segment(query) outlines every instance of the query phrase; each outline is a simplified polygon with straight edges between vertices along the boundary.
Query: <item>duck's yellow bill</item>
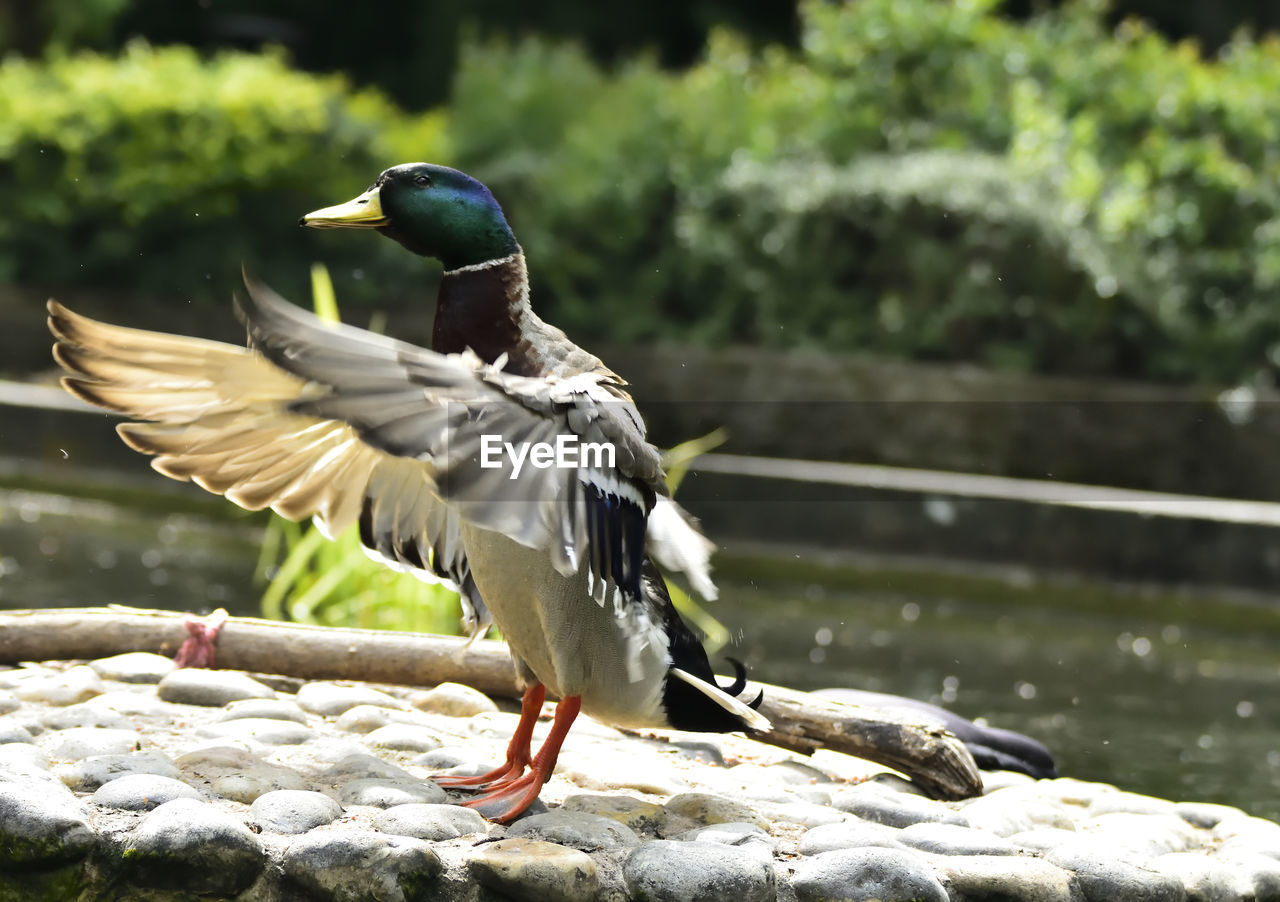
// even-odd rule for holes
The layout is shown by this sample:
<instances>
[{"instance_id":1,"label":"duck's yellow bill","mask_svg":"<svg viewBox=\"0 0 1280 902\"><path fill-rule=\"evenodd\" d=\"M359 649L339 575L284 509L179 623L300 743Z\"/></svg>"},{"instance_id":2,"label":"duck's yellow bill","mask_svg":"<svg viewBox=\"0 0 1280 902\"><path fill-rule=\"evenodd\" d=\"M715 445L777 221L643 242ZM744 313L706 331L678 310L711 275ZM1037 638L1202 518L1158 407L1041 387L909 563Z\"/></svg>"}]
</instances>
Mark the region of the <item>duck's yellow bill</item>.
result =
<instances>
[{"instance_id":1,"label":"duck's yellow bill","mask_svg":"<svg viewBox=\"0 0 1280 902\"><path fill-rule=\"evenodd\" d=\"M380 188L376 187L345 203L320 209L307 214L300 219L300 225L316 228L377 228L387 225L387 220L380 203Z\"/></svg>"}]
</instances>

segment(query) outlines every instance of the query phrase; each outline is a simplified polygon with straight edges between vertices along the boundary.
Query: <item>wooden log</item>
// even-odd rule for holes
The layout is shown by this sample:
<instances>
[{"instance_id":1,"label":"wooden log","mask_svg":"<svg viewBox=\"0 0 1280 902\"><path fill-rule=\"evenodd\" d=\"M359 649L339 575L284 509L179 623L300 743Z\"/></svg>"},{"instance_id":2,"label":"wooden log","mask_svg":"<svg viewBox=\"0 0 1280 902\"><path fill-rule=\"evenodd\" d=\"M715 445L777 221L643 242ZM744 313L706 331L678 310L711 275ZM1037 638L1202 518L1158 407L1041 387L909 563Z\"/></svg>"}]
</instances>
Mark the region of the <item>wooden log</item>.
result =
<instances>
[{"instance_id":1,"label":"wooden log","mask_svg":"<svg viewBox=\"0 0 1280 902\"><path fill-rule=\"evenodd\" d=\"M519 697L515 674L505 643L483 640L467 645L465 639L415 633L326 627L230 616L223 627L216 643L218 667L314 679L341 679L428 686L445 681L464 682L486 693ZM0 613L0 663L64 659L89 659L133 651L152 651L172 657L187 636L184 614L113 606L106 608L14 610Z\"/></svg>"},{"instance_id":2,"label":"wooden log","mask_svg":"<svg viewBox=\"0 0 1280 902\"><path fill-rule=\"evenodd\" d=\"M901 771L934 798L951 799L967 798L982 792L981 776L967 747L940 723L899 713L841 702L779 686L760 684L765 698L759 709L774 725L770 734L754 737L761 741L809 754L823 748L856 756Z\"/></svg>"},{"instance_id":3,"label":"wooden log","mask_svg":"<svg viewBox=\"0 0 1280 902\"><path fill-rule=\"evenodd\" d=\"M227 620L216 643L218 667L313 679L340 679L427 686L447 681L464 683L492 695L517 698L521 692L505 643L414 633L313 626L233 616ZM775 726L770 733L755 736L757 740L808 754L822 747L854 755L901 771L935 798L958 799L981 793L981 776L967 748L940 724L837 701L762 683L765 699L760 710ZM172 656L187 636L183 614L114 607L0 611L0 663L96 658L133 651L151 651Z\"/></svg>"}]
</instances>

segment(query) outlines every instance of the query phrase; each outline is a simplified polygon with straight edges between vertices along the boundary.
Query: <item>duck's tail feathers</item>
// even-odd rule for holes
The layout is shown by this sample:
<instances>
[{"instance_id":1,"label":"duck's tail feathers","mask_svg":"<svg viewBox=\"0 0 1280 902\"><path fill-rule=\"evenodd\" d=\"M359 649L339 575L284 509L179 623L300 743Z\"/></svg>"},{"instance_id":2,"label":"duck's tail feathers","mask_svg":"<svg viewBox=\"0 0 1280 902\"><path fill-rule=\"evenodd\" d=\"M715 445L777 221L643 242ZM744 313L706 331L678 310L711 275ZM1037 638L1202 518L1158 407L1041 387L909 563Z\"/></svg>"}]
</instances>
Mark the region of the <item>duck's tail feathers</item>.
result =
<instances>
[{"instance_id":1,"label":"duck's tail feathers","mask_svg":"<svg viewBox=\"0 0 1280 902\"><path fill-rule=\"evenodd\" d=\"M696 593L709 602L718 598L718 590L711 578L710 558L716 546L700 532L696 519L670 498L659 495L648 517L646 527L646 550L664 571L674 571L682 573Z\"/></svg>"},{"instance_id":2,"label":"duck's tail feathers","mask_svg":"<svg viewBox=\"0 0 1280 902\"><path fill-rule=\"evenodd\" d=\"M762 695L749 705L713 683L701 679L673 665L668 671L669 675L690 686L729 715L741 722L741 729L760 733L769 732L772 728L772 723L755 709L762 699Z\"/></svg>"}]
</instances>

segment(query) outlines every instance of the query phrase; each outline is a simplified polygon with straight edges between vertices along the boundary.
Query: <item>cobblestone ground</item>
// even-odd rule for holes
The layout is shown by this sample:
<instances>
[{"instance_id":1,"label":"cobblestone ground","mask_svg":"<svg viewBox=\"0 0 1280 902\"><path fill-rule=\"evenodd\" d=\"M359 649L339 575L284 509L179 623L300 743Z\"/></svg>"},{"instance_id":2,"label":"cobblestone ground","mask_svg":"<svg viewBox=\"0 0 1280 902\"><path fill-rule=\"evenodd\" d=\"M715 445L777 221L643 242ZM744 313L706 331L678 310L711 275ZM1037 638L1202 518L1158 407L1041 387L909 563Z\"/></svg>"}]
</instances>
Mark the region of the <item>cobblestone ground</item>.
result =
<instances>
[{"instance_id":1,"label":"cobblestone ground","mask_svg":"<svg viewBox=\"0 0 1280 902\"><path fill-rule=\"evenodd\" d=\"M823 751L809 759L740 737L662 732L627 734L585 719L575 726L541 802L509 827L490 824L427 779L439 773L480 773L499 761L517 717L474 690L453 683L423 690L257 677L232 671L178 670L160 655L128 654L77 665L56 662L0 671L0 899L445 900L644 900L752 902L756 900L1029 900L1085 902L1120 900L1280 900L1280 826L1226 806L1168 801L1069 778L1038 782L1012 774L985 774L986 795L957 804L932 801L899 778L861 760Z\"/></svg>"}]
</instances>

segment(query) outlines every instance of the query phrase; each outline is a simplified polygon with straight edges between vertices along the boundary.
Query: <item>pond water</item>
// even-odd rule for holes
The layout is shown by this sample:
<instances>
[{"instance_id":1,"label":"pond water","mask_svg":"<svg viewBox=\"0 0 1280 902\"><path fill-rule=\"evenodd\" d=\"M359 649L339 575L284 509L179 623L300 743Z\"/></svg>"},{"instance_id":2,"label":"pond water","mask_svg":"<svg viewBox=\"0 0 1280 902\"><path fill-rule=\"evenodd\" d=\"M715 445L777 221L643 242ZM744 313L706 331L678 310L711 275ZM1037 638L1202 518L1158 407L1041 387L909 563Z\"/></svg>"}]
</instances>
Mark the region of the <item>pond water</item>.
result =
<instances>
[{"instance_id":1,"label":"pond water","mask_svg":"<svg viewBox=\"0 0 1280 902\"><path fill-rule=\"evenodd\" d=\"M960 580L960 591L919 591L888 575L866 578L854 589L821 567L791 566L788 576L754 577L750 563L721 568L722 599L709 608L736 637L731 653L745 659L758 679L806 689L842 685L932 700L963 714L1036 736L1055 752L1063 775L1115 783L1126 789L1173 798L1226 802L1267 818L1280 819L1280 701L1276 692L1280 638L1271 628L1256 629L1250 611L1227 599L1210 599L1216 616L1198 616L1207 606L1098 603L1097 591L1082 589L1078 606L1068 590L1041 604L1035 592L990 593ZM124 505L12 489L0 491L0 608L121 604L146 607L226 606L234 613L255 615L260 588L252 584L258 537L257 521L138 510ZM1218 617L1225 607L1239 616Z\"/></svg>"},{"instance_id":2,"label":"pond water","mask_svg":"<svg viewBox=\"0 0 1280 902\"><path fill-rule=\"evenodd\" d=\"M254 526L220 521L192 514L135 509L128 506L38 492L0 489L0 608L78 607L118 604L173 610L191 602L206 609L224 606L238 614L255 615L260 588L252 586L259 530Z\"/></svg>"},{"instance_id":3,"label":"pond water","mask_svg":"<svg viewBox=\"0 0 1280 902\"><path fill-rule=\"evenodd\" d=\"M739 638L741 653L759 679L803 689L846 686L925 699L967 716L1032 735L1051 747L1063 775L1108 782L1135 791L1173 799L1225 802L1270 819L1280 819L1280 704L1276 691L1280 637L1116 610L1110 615L1020 604L993 603L972 597L933 597L889 591L832 591L820 585L728 583L713 611Z\"/></svg>"}]
</instances>

